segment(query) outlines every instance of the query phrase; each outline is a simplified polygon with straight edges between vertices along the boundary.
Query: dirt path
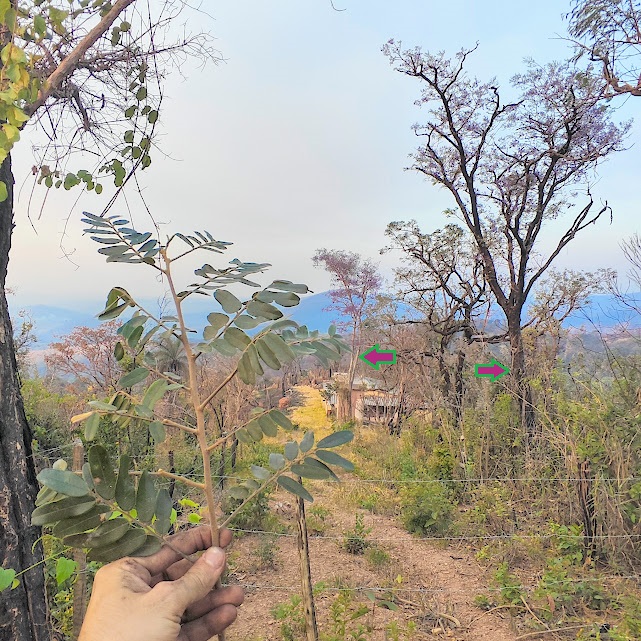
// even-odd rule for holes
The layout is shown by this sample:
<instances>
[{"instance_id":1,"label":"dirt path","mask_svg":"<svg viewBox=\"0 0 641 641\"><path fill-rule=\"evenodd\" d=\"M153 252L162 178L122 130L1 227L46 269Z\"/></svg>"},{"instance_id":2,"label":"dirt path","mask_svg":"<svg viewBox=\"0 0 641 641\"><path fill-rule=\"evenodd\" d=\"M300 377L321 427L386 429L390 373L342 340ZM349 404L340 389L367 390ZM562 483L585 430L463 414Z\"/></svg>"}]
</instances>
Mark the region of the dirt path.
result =
<instances>
[{"instance_id":1,"label":"dirt path","mask_svg":"<svg viewBox=\"0 0 641 641\"><path fill-rule=\"evenodd\" d=\"M517 634L511 627L508 616L500 612L485 614L474 605L474 598L485 591L487 585L483 569L475 559L473 552L461 546L440 547L430 542L417 540L405 531L391 518L362 510L364 525L372 530L366 538L379 540L375 546L387 555L387 561L373 564L371 556L351 555L341 548L343 533L354 527L355 513L341 506L328 484L318 483L313 485L314 505L327 509L322 535L310 538L312 575L314 583L322 581L327 588L315 598L321 632L330 628L330 608L342 588L353 588L354 602L370 604L364 593L366 588L373 589L379 598L389 598L393 595L399 609L395 612L382 607L370 608L369 614L357 620L374 628L366 637L370 641L387 641L385 627L394 620L403 626L409 620L416 622L417 632L410 639L450 639L456 641L514 641ZM299 589L299 565L294 536L294 509L290 495L276 493L271 500L289 534L275 538L276 568L263 568L257 552L262 535L251 534L238 539L233 546L229 581L254 586L246 588L246 600L237 622L228 632L229 641L269 641L282 639L280 624L270 613L274 605L288 601ZM321 402L317 391L310 388L298 388L306 397L307 407L298 409L299 416L293 419L305 427L312 427L301 420Z\"/></svg>"}]
</instances>

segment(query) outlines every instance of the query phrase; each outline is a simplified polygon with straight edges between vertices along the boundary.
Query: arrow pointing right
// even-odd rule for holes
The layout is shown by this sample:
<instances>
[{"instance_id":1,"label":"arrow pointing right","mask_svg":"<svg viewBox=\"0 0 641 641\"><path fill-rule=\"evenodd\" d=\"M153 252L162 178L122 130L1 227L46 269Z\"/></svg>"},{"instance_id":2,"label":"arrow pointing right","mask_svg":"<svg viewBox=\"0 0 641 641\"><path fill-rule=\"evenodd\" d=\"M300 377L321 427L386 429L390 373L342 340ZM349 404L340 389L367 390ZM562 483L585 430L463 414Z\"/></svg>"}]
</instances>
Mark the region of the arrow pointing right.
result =
<instances>
[{"instance_id":1,"label":"arrow pointing right","mask_svg":"<svg viewBox=\"0 0 641 641\"><path fill-rule=\"evenodd\" d=\"M506 367L494 359L488 364L475 364L475 377L489 377L493 383L506 374L508 374L510 370Z\"/></svg>"}]
</instances>

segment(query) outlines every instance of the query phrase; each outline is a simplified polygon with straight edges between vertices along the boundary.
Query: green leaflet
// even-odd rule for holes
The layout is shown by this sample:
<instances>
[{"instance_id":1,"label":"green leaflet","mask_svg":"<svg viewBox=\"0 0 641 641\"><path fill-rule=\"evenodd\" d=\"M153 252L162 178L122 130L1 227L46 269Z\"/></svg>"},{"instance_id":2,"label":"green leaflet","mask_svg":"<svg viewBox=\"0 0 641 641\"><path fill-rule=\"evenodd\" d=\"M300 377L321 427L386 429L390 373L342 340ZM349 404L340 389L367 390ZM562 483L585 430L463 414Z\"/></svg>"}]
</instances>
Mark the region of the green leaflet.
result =
<instances>
[{"instance_id":1,"label":"green leaflet","mask_svg":"<svg viewBox=\"0 0 641 641\"><path fill-rule=\"evenodd\" d=\"M89 511L95 504L95 499L88 495L79 497L69 497L38 507L33 511L31 524L40 526L57 522L61 520L81 515Z\"/></svg>"},{"instance_id":2,"label":"green leaflet","mask_svg":"<svg viewBox=\"0 0 641 641\"><path fill-rule=\"evenodd\" d=\"M318 460L311 457L306 457L303 462L304 466L309 469L314 469L318 471L318 473L322 473L340 483L340 480L332 470L323 462Z\"/></svg>"},{"instance_id":3,"label":"green leaflet","mask_svg":"<svg viewBox=\"0 0 641 641\"><path fill-rule=\"evenodd\" d=\"M300 451L304 453L310 450L314 443L315 436L313 430L308 430L305 434L299 445Z\"/></svg>"},{"instance_id":4,"label":"green leaflet","mask_svg":"<svg viewBox=\"0 0 641 641\"><path fill-rule=\"evenodd\" d=\"M90 466L88 462L85 462L82 467L82 476L85 481L90 489L93 490L94 488L93 478L91 472Z\"/></svg>"},{"instance_id":5,"label":"green leaflet","mask_svg":"<svg viewBox=\"0 0 641 641\"><path fill-rule=\"evenodd\" d=\"M250 469L252 473L257 479L262 480L266 480L270 478L271 474L268 470L260 466L252 465Z\"/></svg>"},{"instance_id":6,"label":"green leaflet","mask_svg":"<svg viewBox=\"0 0 641 641\"><path fill-rule=\"evenodd\" d=\"M155 406L162 398L169 387L169 383L163 379L158 379L151 383L144 395L141 403L153 411Z\"/></svg>"},{"instance_id":7,"label":"green leaflet","mask_svg":"<svg viewBox=\"0 0 641 641\"><path fill-rule=\"evenodd\" d=\"M161 549L162 545L161 541L156 537L152 535L147 535L145 543L130 556L141 557L148 556L157 552Z\"/></svg>"},{"instance_id":8,"label":"green leaflet","mask_svg":"<svg viewBox=\"0 0 641 641\"><path fill-rule=\"evenodd\" d=\"M50 503L63 498L63 495L59 494L44 485L39 491L35 503L36 507Z\"/></svg>"},{"instance_id":9,"label":"green leaflet","mask_svg":"<svg viewBox=\"0 0 641 641\"><path fill-rule=\"evenodd\" d=\"M85 439L88 441L92 441L97 434L99 428L100 422L100 414L96 412L89 417L85 420L84 427Z\"/></svg>"},{"instance_id":10,"label":"green leaflet","mask_svg":"<svg viewBox=\"0 0 641 641\"><path fill-rule=\"evenodd\" d=\"M302 484L287 476L279 476L276 482L285 490L312 503L313 501L313 497L302 485Z\"/></svg>"},{"instance_id":11,"label":"green leaflet","mask_svg":"<svg viewBox=\"0 0 641 641\"><path fill-rule=\"evenodd\" d=\"M121 361L124 358L125 354L124 348L121 342L119 341L115 344L114 351L114 356L117 361Z\"/></svg>"},{"instance_id":12,"label":"green leaflet","mask_svg":"<svg viewBox=\"0 0 641 641\"><path fill-rule=\"evenodd\" d=\"M162 487L159 491L157 496L155 510L156 520L154 524L156 531L159 535L163 535L167 534L170 528L170 523L171 511L173 506L171 498L168 491Z\"/></svg>"},{"instance_id":13,"label":"green leaflet","mask_svg":"<svg viewBox=\"0 0 641 641\"><path fill-rule=\"evenodd\" d=\"M235 327L229 327L224 333L224 337L227 342L238 349L243 350L250 344L251 340L242 330Z\"/></svg>"},{"instance_id":14,"label":"green leaflet","mask_svg":"<svg viewBox=\"0 0 641 641\"><path fill-rule=\"evenodd\" d=\"M279 426L286 430L286 431L290 431L294 429L294 426L290 419L284 414L278 410L270 410L269 415L272 420Z\"/></svg>"},{"instance_id":15,"label":"green leaflet","mask_svg":"<svg viewBox=\"0 0 641 641\"><path fill-rule=\"evenodd\" d=\"M339 466L349 472L354 471L354 465L352 462L333 452L324 450L317 450L314 455L322 461L329 465Z\"/></svg>"},{"instance_id":16,"label":"green leaflet","mask_svg":"<svg viewBox=\"0 0 641 641\"><path fill-rule=\"evenodd\" d=\"M264 319L255 318L245 314L243 314L234 320L234 324L241 329L245 330L252 329L264 322Z\"/></svg>"},{"instance_id":17,"label":"green leaflet","mask_svg":"<svg viewBox=\"0 0 641 641\"><path fill-rule=\"evenodd\" d=\"M284 280L277 280L272 282L272 283L269 287L273 289L276 289L288 292L292 292L300 294L304 294L310 292L307 286L303 284L297 284L290 281Z\"/></svg>"},{"instance_id":18,"label":"green leaflet","mask_svg":"<svg viewBox=\"0 0 641 641\"><path fill-rule=\"evenodd\" d=\"M70 578L75 571L77 567L77 562L73 560L63 557L57 558L56 567L56 582L59 587L64 582L69 578Z\"/></svg>"},{"instance_id":19,"label":"green leaflet","mask_svg":"<svg viewBox=\"0 0 641 641\"><path fill-rule=\"evenodd\" d=\"M229 488L228 492L230 496L235 499L240 500L244 500L249 494L248 489L242 486L238 485Z\"/></svg>"},{"instance_id":20,"label":"green leaflet","mask_svg":"<svg viewBox=\"0 0 641 641\"><path fill-rule=\"evenodd\" d=\"M16 575L16 571L10 568L6 569L4 568L0 568L0 592L1 592L13 584Z\"/></svg>"},{"instance_id":21,"label":"green leaflet","mask_svg":"<svg viewBox=\"0 0 641 641\"><path fill-rule=\"evenodd\" d=\"M254 299L247 304L247 312L251 315L269 320L276 320L282 317L283 313L271 304L262 302L262 301Z\"/></svg>"},{"instance_id":22,"label":"green leaflet","mask_svg":"<svg viewBox=\"0 0 641 641\"><path fill-rule=\"evenodd\" d=\"M230 344L221 337L214 340L210 343L213 348L224 356L232 356L237 353L237 349L230 345Z\"/></svg>"},{"instance_id":23,"label":"green leaflet","mask_svg":"<svg viewBox=\"0 0 641 641\"><path fill-rule=\"evenodd\" d=\"M250 444L254 442L254 439L248 434L247 430L243 429L239 429L235 434L238 441L239 441L246 444Z\"/></svg>"},{"instance_id":24,"label":"green leaflet","mask_svg":"<svg viewBox=\"0 0 641 641\"><path fill-rule=\"evenodd\" d=\"M134 316L118 328L117 334L121 335L126 339L128 339L132 333L135 328L141 327L147 322L148 318L146 315L138 315Z\"/></svg>"},{"instance_id":25,"label":"green leaflet","mask_svg":"<svg viewBox=\"0 0 641 641\"><path fill-rule=\"evenodd\" d=\"M239 311L242 305L241 301L229 291L222 289L218 289L214 292L214 296L224 310L228 314L235 313Z\"/></svg>"},{"instance_id":26,"label":"green leaflet","mask_svg":"<svg viewBox=\"0 0 641 641\"><path fill-rule=\"evenodd\" d=\"M294 460L298 456L299 450L298 443L292 441L287 443L286 444L284 450L285 457L289 460Z\"/></svg>"},{"instance_id":27,"label":"green leaflet","mask_svg":"<svg viewBox=\"0 0 641 641\"><path fill-rule=\"evenodd\" d=\"M274 370L280 370L281 364L276 357L274 353L266 343L262 337L256 341L256 348L259 356L268 367Z\"/></svg>"},{"instance_id":28,"label":"green leaflet","mask_svg":"<svg viewBox=\"0 0 641 641\"><path fill-rule=\"evenodd\" d=\"M140 521L144 523L150 523L154 514L156 504L157 492L154 481L147 471L143 471L139 481L136 496L136 506L137 516Z\"/></svg>"},{"instance_id":29,"label":"green leaflet","mask_svg":"<svg viewBox=\"0 0 641 641\"><path fill-rule=\"evenodd\" d=\"M132 509L135 504L135 490L133 481L129 474L129 470L131 463L131 459L129 455L123 454L120 458L118 475L115 492L115 499L121 509L127 511Z\"/></svg>"},{"instance_id":30,"label":"green leaflet","mask_svg":"<svg viewBox=\"0 0 641 641\"><path fill-rule=\"evenodd\" d=\"M278 426L275 422L271 417L269 413L263 415L258 417L257 421L264 434L269 437L276 437L278 432Z\"/></svg>"},{"instance_id":31,"label":"green leaflet","mask_svg":"<svg viewBox=\"0 0 641 641\"><path fill-rule=\"evenodd\" d=\"M353 440L353 432L346 430L335 432L322 439L316 444L319 449L336 447L347 443Z\"/></svg>"},{"instance_id":32,"label":"green leaflet","mask_svg":"<svg viewBox=\"0 0 641 641\"><path fill-rule=\"evenodd\" d=\"M256 374L252 367L250 358L248 352L244 352L238 362L237 370L239 378L246 384L251 385L255 383L256 378Z\"/></svg>"},{"instance_id":33,"label":"green leaflet","mask_svg":"<svg viewBox=\"0 0 641 641\"><path fill-rule=\"evenodd\" d=\"M86 557L89 562L95 561L108 563L124 557L131 555L145 544L147 537L144 531L138 527L133 527L127 531L123 537L114 543L97 548L92 548Z\"/></svg>"},{"instance_id":34,"label":"green leaflet","mask_svg":"<svg viewBox=\"0 0 641 641\"><path fill-rule=\"evenodd\" d=\"M166 430L164 424L160 421L156 421L149 422L149 430L150 434L156 443L162 443L166 438Z\"/></svg>"},{"instance_id":35,"label":"green leaflet","mask_svg":"<svg viewBox=\"0 0 641 641\"><path fill-rule=\"evenodd\" d=\"M131 527L129 522L122 516L106 521L99 525L96 529L89 533L76 535L65 538L63 542L71 547L94 548L102 547L113 544L122 538Z\"/></svg>"},{"instance_id":36,"label":"green leaflet","mask_svg":"<svg viewBox=\"0 0 641 641\"><path fill-rule=\"evenodd\" d=\"M99 505L94 505L89 511L81 515L61 520L53 527L53 535L60 539L73 535L79 534L95 528L101 524L102 520L101 516L110 511L109 506Z\"/></svg>"},{"instance_id":37,"label":"green leaflet","mask_svg":"<svg viewBox=\"0 0 641 641\"><path fill-rule=\"evenodd\" d=\"M118 385L123 388L128 388L133 386L143 381L147 378L149 374L149 369L142 367L138 367L133 370L129 372L119 379Z\"/></svg>"},{"instance_id":38,"label":"green leaflet","mask_svg":"<svg viewBox=\"0 0 641 641\"><path fill-rule=\"evenodd\" d=\"M257 351L255 345L251 344L247 348L246 354L248 354L250 365L253 371L259 376L265 374L260 364Z\"/></svg>"},{"instance_id":39,"label":"green leaflet","mask_svg":"<svg viewBox=\"0 0 641 641\"><path fill-rule=\"evenodd\" d=\"M100 445L94 445L89 449L88 456L88 460L94 484L94 488L98 495L107 500L112 500L115 494L116 478L113 469L113 464L106 449Z\"/></svg>"},{"instance_id":40,"label":"green leaflet","mask_svg":"<svg viewBox=\"0 0 641 641\"><path fill-rule=\"evenodd\" d=\"M290 362L296 358L296 356L289 346L285 342L282 337L277 334L271 332L266 334L261 338L268 346L280 363L285 364Z\"/></svg>"},{"instance_id":41,"label":"green leaflet","mask_svg":"<svg viewBox=\"0 0 641 641\"><path fill-rule=\"evenodd\" d=\"M78 497L83 496L89 493L89 488L83 478L67 470L45 469L38 474L37 478L40 483L59 493L72 497Z\"/></svg>"},{"instance_id":42,"label":"green leaflet","mask_svg":"<svg viewBox=\"0 0 641 641\"><path fill-rule=\"evenodd\" d=\"M252 438L253 440L258 441L262 440L263 436L263 433L257 421L251 421L245 428L247 432Z\"/></svg>"},{"instance_id":43,"label":"green leaflet","mask_svg":"<svg viewBox=\"0 0 641 641\"><path fill-rule=\"evenodd\" d=\"M269 458L269 465L272 469L276 470L281 469L285 466L285 459L283 455L278 453L270 453Z\"/></svg>"},{"instance_id":44,"label":"green leaflet","mask_svg":"<svg viewBox=\"0 0 641 641\"><path fill-rule=\"evenodd\" d=\"M291 466L290 471L300 477L312 479L325 479L329 477L329 475L325 470L321 470L308 465L300 464L296 464Z\"/></svg>"}]
</instances>

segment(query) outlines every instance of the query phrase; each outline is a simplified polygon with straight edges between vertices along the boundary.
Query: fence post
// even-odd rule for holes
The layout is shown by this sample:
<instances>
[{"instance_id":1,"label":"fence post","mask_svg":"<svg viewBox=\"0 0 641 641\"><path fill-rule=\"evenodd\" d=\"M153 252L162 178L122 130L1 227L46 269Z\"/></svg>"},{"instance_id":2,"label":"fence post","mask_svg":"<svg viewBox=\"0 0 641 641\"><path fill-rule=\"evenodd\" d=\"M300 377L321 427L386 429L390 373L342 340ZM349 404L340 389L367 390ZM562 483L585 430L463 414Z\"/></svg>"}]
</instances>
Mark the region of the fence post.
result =
<instances>
[{"instance_id":1,"label":"fence post","mask_svg":"<svg viewBox=\"0 0 641 641\"><path fill-rule=\"evenodd\" d=\"M86 607L86 588L87 584L86 567L86 557L85 552L81 549L74 549L73 558L77 565L76 569L77 579L73 586L73 610L72 633L72 640L77 641L84 618ZM84 461L84 448L81 440L78 437L73 444L73 460L72 467L73 471L81 471Z\"/></svg>"},{"instance_id":2,"label":"fence post","mask_svg":"<svg viewBox=\"0 0 641 641\"><path fill-rule=\"evenodd\" d=\"M297 497L297 544L299 556L301 573L302 595L302 601L304 610L306 634L307 641L317 641L319 639L313 595L311 576L308 536L305 513L304 501L301 497ZM302 484L302 479L298 476L298 482Z\"/></svg>"}]
</instances>

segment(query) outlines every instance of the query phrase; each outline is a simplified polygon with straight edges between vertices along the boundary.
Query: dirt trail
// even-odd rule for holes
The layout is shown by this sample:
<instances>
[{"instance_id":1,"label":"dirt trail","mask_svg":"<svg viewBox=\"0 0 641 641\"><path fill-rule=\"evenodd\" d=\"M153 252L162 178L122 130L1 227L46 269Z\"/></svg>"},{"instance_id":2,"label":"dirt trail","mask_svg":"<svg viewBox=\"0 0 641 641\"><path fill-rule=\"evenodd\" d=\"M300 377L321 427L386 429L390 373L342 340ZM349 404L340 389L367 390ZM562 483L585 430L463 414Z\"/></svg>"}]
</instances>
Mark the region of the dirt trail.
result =
<instances>
[{"instance_id":1,"label":"dirt trail","mask_svg":"<svg viewBox=\"0 0 641 641\"><path fill-rule=\"evenodd\" d=\"M324 535L310 538L312 576L314 583L324 581L328 589L317 596L316 601L320 630L327 629L330 605L337 597L339 587L396 588L397 612L377 607L359 621L372 625L374 629L367 637L368 641L386 641L385 627L392 621L414 621L419 627L412 640L437 639L460 641L514 641L517 635L504 611L485 614L473 604L476 595L486 592L487 585L484 570L476 560L472 551L457 545L445 546L418 540L406 532L391 518L361 510L365 526L372 529L367 539L379 539L377 546L389 555L389 561L375 567L363 556L349 554L340 547L343 532L354 527L355 513L342 507L327 484L315 483L313 491L315 503L328 509ZM229 641L269 641L281 639L280 625L269 612L273 606L287 601L299 590L299 563L293 536L280 536L275 540L278 547L276 569L261 569L256 552L261 536L252 534L241 538L233 544L230 581L256 587L246 588L246 600L236 623L227 634ZM290 532L295 531L293 502L290 495L278 493L273 495L272 503L284 524L291 525ZM318 392L309 388L298 388L305 396L308 407L321 403ZM355 601L369 603L364 594L356 592ZM385 598L383 591L376 591L381 598Z\"/></svg>"}]
</instances>

